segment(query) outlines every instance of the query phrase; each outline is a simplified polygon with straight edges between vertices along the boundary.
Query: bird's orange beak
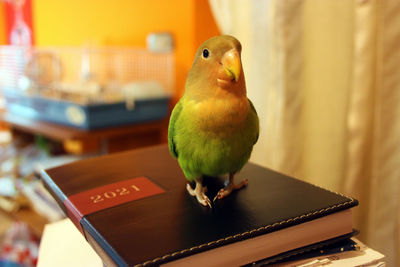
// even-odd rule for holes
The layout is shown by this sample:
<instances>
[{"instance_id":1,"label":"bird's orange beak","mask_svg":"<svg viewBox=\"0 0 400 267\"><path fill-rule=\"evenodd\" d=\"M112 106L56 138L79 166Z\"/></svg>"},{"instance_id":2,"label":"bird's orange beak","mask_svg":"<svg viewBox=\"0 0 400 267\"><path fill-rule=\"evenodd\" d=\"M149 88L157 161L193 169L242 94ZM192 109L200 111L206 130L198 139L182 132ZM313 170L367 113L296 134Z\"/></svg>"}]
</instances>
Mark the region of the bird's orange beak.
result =
<instances>
[{"instance_id":1,"label":"bird's orange beak","mask_svg":"<svg viewBox=\"0 0 400 267\"><path fill-rule=\"evenodd\" d=\"M239 52L235 49L233 48L225 53L222 58L221 62L226 73L229 77L231 80L236 82L239 80L241 69L241 64Z\"/></svg>"}]
</instances>

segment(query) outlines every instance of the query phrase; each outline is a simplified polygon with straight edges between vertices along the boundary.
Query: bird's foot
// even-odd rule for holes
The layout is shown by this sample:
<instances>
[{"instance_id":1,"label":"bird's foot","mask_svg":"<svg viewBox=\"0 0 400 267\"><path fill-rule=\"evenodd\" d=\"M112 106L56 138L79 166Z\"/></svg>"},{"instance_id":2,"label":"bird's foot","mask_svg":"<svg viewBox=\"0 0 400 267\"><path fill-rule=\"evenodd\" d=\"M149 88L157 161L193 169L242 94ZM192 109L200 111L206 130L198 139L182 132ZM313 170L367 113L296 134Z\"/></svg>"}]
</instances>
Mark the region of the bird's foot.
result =
<instances>
[{"instance_id":1,"label":"bird's foot","mask_svg":"<svg viewBox=\"0 0 400 267\"><path fill-rule=\"evenodd\" d=\"M191 184L187 184L186 188L190 195L195 196L198 202L204 206L209 206L211 209L211 202L209 198L207 197L205 193L207 192L207 187L203 187L200 183L196 183L196 188L194 189L189 185Z\"/></svg>"},{"instance_id":2,"label":"bird's foot","mask_svg":"<svg viewBox=\"0 0 400 267\"><path fill-rule=\"evenodd\" d=\"M219 190L219 191L213 200L214 203L217 199L221 199L227 196L233 192L233 191L238 190L242 188L247 185L248 181L247 179L242 180L239 184L234 184L233 180L233 176L232 178L230 178L229 182L226 186L226 187Z\"/></svg>"}]
</instances>

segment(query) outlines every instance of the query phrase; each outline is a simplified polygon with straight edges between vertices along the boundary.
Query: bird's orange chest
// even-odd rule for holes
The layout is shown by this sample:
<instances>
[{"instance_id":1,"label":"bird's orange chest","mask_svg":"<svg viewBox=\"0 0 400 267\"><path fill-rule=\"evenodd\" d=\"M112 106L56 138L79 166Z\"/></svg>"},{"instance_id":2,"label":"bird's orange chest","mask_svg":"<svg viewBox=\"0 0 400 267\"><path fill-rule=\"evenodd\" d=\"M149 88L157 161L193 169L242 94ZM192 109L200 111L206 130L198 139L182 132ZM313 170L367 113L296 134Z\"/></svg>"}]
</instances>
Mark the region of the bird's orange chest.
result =
<instances>
[{"instance_id":1,"label":"bird's orange chest","mask_svg":"<svg viewBox=\"0 0 400 267\"><path fill-rule=\"evenodd\" d=\"M189 112L192 121L198 126L202 129L215 129L236 127L240 125L244 122L247 117L249 109L249 103L246 97L229 97L227 98L214 98L203 100L199 102L195 102L188 105L190 110Z\"/></svg>"}]
</instances>

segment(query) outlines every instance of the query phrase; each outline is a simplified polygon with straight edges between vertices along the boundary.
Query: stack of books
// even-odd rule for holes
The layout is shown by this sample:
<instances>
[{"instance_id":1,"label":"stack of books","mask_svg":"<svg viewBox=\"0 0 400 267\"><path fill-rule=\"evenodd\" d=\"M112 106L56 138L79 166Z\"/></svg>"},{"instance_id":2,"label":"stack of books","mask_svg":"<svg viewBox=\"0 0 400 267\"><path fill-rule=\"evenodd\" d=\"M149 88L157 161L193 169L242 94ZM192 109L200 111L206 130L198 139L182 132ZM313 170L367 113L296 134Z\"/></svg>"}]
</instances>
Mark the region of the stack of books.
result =
<instances>
[{"instance_id":1,"label":"stack of books","mask_svg":"<svg viewBox=\"0 0 400 267\"><path fill-rule=\"evenodd\" d=\"M284 175L251 163L247 164L238 175L249 180L248 186L223 199L216 201L211 208L201 206L186 190L186 181L175 159L170 156L166 145L83 160L44 171L42 175L44 184L70 219L107 266L148 266L155 265L188 266L234 266L250 264L257 265L274 264L313 251L320 251L327 247L348 242L356 232L353 228L352 209L358 204L357 200ZM223 185L223 179L208 176L205 180L211 200Z\"/></svg>"}]
</instances>

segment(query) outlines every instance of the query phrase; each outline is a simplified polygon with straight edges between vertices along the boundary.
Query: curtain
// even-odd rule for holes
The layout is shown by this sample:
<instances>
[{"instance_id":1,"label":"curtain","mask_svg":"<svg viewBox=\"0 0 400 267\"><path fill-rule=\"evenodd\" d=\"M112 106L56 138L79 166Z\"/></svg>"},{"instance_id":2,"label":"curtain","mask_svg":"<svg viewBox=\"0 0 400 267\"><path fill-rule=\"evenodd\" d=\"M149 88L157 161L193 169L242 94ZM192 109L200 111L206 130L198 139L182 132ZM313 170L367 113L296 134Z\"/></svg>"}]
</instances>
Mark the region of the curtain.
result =
<instances>
[{"instance_id":1,"label":"curtain","mask_svg":"<svg viewBox=\"0 0 400 267\"><path fill-rule=\"evenodd\" d=\"M358 219L370 244L382 250L390 260L390 266L400 266L400 260L400 97L400 2L393 0L385 1L359 1L355 4L353 73L349 93L349 103L347 125L348 136L347 145L347 165L344 186L345 190L359 198L361 203L358 215Z\"/></svg>"},{"instance_id":2,"label":"curtain","mask_svg":"<svg viewBox=\"0 0 400 267\"><path fill-rule=\"evenodd\" d=\"M359 238L370 246L386 255L388 266L400 266L400 62L400 1L392 0L325 1L313 0L232 0L209 0L213 13L222 33L234 35L241 41L243 48L242 57L248 93L259 114L261 131L259 141L255 146L251 161L255 162L310 182L353 196L361 202L355 212L355 222L360 231Z\"/></svg>"}]
</instances>

